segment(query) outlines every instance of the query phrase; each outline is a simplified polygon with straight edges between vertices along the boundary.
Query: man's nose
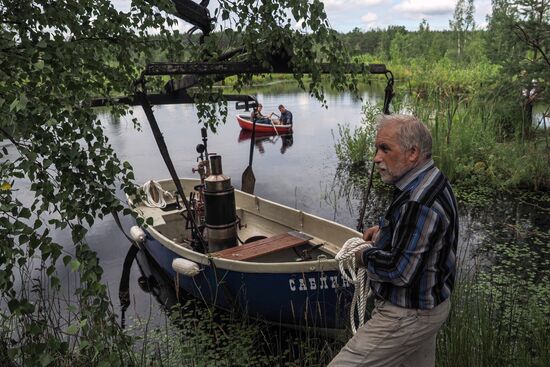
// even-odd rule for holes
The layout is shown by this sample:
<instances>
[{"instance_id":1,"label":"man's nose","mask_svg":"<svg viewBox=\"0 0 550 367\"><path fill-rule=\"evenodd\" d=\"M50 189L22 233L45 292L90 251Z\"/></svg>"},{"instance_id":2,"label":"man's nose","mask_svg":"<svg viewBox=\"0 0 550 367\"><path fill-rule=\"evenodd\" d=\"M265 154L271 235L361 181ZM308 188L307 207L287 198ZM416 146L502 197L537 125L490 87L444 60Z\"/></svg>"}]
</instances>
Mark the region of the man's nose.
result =
<instances>
[{"instance_id":1,"label":"man's nose","mask_svg":"<svg viewBox=\"0 0 550 367\"><path fill-rule=\"evenodd\" d=\"M382 158L379 150L377 149L375 153L374 160L373 158L374 163L378 164L382 162Z\"/></svg>"}]
</instances>

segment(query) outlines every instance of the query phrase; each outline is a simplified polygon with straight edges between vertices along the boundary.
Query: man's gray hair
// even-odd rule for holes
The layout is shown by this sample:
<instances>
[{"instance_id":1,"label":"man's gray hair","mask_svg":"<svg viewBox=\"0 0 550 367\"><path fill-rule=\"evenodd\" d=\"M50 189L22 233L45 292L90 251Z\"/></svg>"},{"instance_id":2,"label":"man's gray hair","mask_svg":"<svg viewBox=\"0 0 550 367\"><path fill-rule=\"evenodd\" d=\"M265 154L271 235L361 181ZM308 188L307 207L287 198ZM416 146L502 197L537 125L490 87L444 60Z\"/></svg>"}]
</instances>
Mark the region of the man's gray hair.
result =
<instances>
[{"instance_id":1,"label":"man's gray hair","mask_svg":"<svg viewBox=\"0 0 550 367\"><path fill-rule=\"evenodd\" d=\"M432 138L430 133L426 126L421 121L415 117L410 115L403 115L395 114L393 115L380 115L377 120L377 131L379 131L385 126L391 123L397 123L398 127L398 138L402 149L407 150L411 149L413 146L417 146L420 152L420 156L426 159L431 158L432 154Z\"/></svg>"}]
</instances>

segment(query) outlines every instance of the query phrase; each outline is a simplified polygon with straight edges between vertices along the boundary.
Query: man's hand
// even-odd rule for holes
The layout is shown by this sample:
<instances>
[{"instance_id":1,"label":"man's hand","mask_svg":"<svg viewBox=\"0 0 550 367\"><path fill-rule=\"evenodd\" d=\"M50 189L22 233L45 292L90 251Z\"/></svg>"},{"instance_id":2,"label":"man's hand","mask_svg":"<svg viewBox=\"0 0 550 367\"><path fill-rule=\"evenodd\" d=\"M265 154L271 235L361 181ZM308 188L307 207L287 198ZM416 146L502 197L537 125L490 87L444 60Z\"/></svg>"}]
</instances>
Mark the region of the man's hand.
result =
<instances>
[{"instance_id":1,"label":"man's hand","mask_svg":"<svg viewBox=\"0 0 550 367\"><path fill-rule=\"evenodd\" d=\"M363 240L375 242L378 236L379 230L379 226L377 225L374 226L366 230L363 235Z\"/></svg>"}]
</instances>

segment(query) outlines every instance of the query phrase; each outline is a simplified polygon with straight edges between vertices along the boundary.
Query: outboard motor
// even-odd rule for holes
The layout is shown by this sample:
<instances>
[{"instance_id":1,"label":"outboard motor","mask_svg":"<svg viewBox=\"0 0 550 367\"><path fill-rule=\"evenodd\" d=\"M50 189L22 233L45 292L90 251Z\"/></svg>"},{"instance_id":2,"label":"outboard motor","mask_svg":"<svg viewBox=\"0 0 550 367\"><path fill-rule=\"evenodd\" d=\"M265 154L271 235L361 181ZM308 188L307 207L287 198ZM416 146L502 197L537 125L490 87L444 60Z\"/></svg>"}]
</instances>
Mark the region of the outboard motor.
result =
<instances>
[{"instance_id":1,"label":"outboard motor","mask_svg":"<svg viewBox=\"0 0 550 367\"><path fill-rule=\"evenodd\" d=\"M205 225L207 229L208 243L209 252L216 252L237 245L237 223L234 188L231 185L230 177L224 176L222 171L221 156L217 155L210 156L211 175L206 178L204 191L205 211Z\"/></svg>"}]
</instances>

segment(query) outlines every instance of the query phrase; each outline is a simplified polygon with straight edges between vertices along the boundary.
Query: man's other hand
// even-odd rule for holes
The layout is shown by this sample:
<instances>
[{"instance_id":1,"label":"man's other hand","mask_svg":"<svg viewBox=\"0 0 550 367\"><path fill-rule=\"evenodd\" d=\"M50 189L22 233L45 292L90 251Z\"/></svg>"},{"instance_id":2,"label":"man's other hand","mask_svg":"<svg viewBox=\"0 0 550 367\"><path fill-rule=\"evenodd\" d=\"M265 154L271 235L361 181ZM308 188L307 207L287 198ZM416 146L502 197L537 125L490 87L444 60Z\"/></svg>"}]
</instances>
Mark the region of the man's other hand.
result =
<instances>
[{"instance_id":1,"label":"man's other hand","mask_svg":"<svg viewBox=\"0 0 550 367\"><path fill-rule=\"evenodd\" d=\"M363 240L367 241L371 241L375 242L378 236L379 231L379 227L380 226L376 225L372 227L371 227L364 232L363 236Z\"/></svg>"}]
</instances>

